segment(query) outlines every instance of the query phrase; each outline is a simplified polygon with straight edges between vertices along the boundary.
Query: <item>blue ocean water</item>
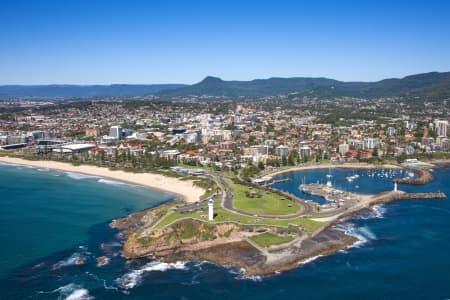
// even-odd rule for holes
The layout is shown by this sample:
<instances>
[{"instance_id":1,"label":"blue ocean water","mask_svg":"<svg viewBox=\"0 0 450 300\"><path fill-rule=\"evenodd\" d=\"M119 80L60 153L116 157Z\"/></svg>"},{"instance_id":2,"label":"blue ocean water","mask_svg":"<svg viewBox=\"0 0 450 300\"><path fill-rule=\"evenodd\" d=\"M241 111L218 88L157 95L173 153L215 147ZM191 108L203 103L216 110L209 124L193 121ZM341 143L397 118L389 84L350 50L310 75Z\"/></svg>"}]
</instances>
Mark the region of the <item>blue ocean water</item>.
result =
<instances>
[{"instance_id":1,"label":"blue ocean water","mask_svg":"<svg viewBox=\"0 0 450 300\"><path fill-rule=\"evenodd\" d=\"M124 261L120 256L120 239L115 231L109 228L106 221L124 214L120 207L128 207L130 201L126 200L110 212L110 217L99 212L100 219L88 218L91 223L81 234L72 236L69 230L65 229L65 222L70 224L77 210L90 205L89 201L72 206L68 195L67 202L70 211L66 212L69 217L61 219L59 225L52 234L67 231L67 244L59 246L59 241L51 238L39 239L40 243L50 243L55 248L46 255L39 255L8 268L1 280L0 299L218 299L432 299L448 299L450 295L450 230L450 201L415 200L388 204L359 214L342 225L342 229L360 238L360 242L352 248L333 255L318 258L293 270L272 276L247 278L239 269L202 262L167 264L149 260ZM391 178L365 176L364 170L331 170L333 185L368 193L392 189ZM25 185L24 177L32 183L36 180L57 187L62 179L69 184L93 185L91 197L95 198L100 193L105 193L105 186L95 180L86 179L76 180L69 178L51 178L37 171L7 169L1 167L2 206L5 206L3 194L12 189L3 182L18 172L16 179ZM400 189L416 192L440 190L450 195L450 168L434 169L434 181L424 186L399 186ZM2 241L5 236L5 224L8 230L15 231L24 222L28 223L29 203L21 199L25 195L17 194L7 205L19 205L22 216L5 223L3 210L0 214ZM325 180L328 170L316 170L282 175L291 176L292 180L276 186L295 193L302 181ZM96 266L95 258L102 255L110 257L110 264L100 268ZM28 236L17 236L13 243L28 243L30 249L35 246ZM116 189L113 194L128 199L131 189L124 193ZM82 256L87 262L83 265L74 265L74 260ZM345 177L360 173L359 177L349 184ZM47 218L52 220L57 214L50 213ZM2 252L2 262L9 260ZM80 195L71 199L77 204ZM79 223L85 214L80 213L78 217ZM60 213L65 212L62 205Z\"/></svg>"}]
</instances>

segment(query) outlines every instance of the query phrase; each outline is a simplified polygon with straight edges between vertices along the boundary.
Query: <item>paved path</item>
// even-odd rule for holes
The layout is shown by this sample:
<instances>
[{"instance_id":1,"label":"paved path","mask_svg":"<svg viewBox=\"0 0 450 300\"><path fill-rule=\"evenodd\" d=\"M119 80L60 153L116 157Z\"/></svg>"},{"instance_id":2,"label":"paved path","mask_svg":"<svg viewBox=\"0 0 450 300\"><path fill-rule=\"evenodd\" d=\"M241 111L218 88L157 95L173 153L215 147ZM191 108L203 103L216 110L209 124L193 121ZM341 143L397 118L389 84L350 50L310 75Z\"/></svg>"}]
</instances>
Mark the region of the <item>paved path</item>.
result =
<instances>
[{"instance_id":1,"label":"paved path","mask_svg":"<svg viewBox=\"0 0 450 300\"><path fill-rule=\"evenodd\" d=\"M233 201L234 191L230 185L226 181L222 174L216 174L219 182L224 188L224 193L222 201L222 206L226 209L240 215L255 217L255 214L250 213L237 209L233 207ZM312 214L314 212L314 208L309 204L302 200L290 194L282 193L291 198L299 204L302 208L301 212L295 214L289 215L270 216L266 215L256 215L260 218L271 219L295 219L299 217Z\"/></svg>"}]
</instances>

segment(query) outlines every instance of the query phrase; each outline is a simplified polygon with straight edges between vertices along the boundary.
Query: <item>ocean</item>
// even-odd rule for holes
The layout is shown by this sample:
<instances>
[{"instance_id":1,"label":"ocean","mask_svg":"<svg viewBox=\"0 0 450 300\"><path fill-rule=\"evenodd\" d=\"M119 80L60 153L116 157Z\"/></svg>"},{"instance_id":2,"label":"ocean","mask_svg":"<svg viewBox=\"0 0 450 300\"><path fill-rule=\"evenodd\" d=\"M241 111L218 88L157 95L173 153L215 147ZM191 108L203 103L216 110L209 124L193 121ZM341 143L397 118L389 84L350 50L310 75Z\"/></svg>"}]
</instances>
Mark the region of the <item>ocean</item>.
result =
<instances>
[{"instance_id":1,"label":"ocean","mask_svg":"<svg viewBox=\"0 0 450 300\"><path fill-rule=\"evenodd\" d=\"M170 264L145 259L126 261L120 256L121 238L108 225L110 220L173 199L170 195L95 177L15 166L0 165L0 236L2 243L0 259L0 299L236 299L450 299L450 230L450 200L417 200L386 204L360 213L344 222L339 228L357 237L360 241L348 249L332 255L319 257L293 270L266 277L247 277L240 269L229 266L219 266L205 262L182 262ZM411 176L394 170L375 171L343 169L330 170L326 169L288 173L278 176L290 180L276 184L277 188L320 202L321 200L301 193L297 188L301 183L324 182L327 174L331 174L332 185L361 193L372 193L393 189L392 175ZM399 185L399 189L411 192L440 191L450 194L450 168L436 168L433 173L435 180L424 186L407 186ZM96 258L104 255L111 260L105 267L96 267ZM85 259L85 264L77 265L79 258ZM355 179L347 180L352 175Z\"/></svg>"}]
</instances>

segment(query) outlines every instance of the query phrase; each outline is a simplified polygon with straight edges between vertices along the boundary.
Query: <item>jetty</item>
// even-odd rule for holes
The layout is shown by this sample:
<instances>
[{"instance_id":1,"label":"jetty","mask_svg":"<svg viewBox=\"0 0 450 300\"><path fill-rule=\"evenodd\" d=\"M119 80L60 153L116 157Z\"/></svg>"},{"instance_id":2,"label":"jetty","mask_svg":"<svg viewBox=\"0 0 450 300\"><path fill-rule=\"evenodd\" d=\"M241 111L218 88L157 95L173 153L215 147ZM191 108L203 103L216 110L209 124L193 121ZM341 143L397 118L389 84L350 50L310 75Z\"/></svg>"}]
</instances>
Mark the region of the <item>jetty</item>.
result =
<instances>
[{"instance_id":1,"label":"jetty","mask_svg":"<svg viewBox=\"0 0 450 300\"><path fill-rule=\"evenodd\" d=\"M448 198L446 194L441 192L433 193L408 193L399 191L395 192L396 191L393 191L389 192L383 192L374 196L373 204L379 204L391 202L404 200L425 199L443 199Z\"/></svg>"},{"instance_id":2,"label":"jetty","mask_svg":"<svg viewBox=\"0 0 450 300\"><path fill-rule=\"evenodd\" d=\"M392 181L395 183L401 184L418 185L423 185L433 180L433 177L431 173L426 169L420 168L406 167L405 165L404 169L412 171L415 172L419 174L419 178L397 178Z\"/></svg>"}]
</instances>

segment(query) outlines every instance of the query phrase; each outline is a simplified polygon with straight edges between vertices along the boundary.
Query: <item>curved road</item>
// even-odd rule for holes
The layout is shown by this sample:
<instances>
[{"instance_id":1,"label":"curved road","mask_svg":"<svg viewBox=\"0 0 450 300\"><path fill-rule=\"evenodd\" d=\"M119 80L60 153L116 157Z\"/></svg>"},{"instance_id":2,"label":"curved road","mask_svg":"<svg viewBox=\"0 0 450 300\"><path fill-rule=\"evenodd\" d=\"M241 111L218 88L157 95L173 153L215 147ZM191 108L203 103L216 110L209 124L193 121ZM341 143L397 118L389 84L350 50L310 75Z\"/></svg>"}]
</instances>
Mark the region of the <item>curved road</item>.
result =
<instances>
[{"instance_id":1,"label":"curved road","mask_svg":"<svg viewBox=\"0 0 450 300\"><path fill-rule=\"evenodd\" d=\"M224 193L222 202L222 206L226 209L235 213L242 215L254 217L257 215L239 210L233 207L233 190L226 181L223 176L223 174L216 174L219 182L224 188ZM301 212L295 214L282 216L282 215L278 216L258 215L256 216L260 218L275 219L294 219L303 216L312 214L314 211L313 207L309 204L297 198L295 198L291 195L285 195L291 198L295 201L303 208Z\"/></svg>"}]
</instances>

